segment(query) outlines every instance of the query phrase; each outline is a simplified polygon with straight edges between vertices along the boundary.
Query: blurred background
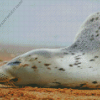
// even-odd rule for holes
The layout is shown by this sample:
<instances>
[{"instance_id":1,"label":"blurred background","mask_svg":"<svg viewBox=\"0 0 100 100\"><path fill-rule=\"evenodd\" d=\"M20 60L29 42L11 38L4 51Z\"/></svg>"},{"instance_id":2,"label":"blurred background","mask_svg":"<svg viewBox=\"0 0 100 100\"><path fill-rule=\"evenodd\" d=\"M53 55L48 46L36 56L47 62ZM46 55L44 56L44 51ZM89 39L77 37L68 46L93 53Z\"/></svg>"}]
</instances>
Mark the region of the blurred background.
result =
<instances>
[{"instance_id":1,"label":"blurred background","mask_svg":"<svg viewBox=\"0 0 100 100\"><path fill-rule=\"evenodd\" d=\"M76 34L80 26L87 17L88 16L93 13L96 12L100 11L100 0L1 0L0 3L0 45L2 49L2 45L6 45L8 52L9 46L10 45L17 46L16 48L16 50L18 46L29 46L33 48L38 47L65 47L71 45L73 42Z\"/></svg>"}]
</instances>

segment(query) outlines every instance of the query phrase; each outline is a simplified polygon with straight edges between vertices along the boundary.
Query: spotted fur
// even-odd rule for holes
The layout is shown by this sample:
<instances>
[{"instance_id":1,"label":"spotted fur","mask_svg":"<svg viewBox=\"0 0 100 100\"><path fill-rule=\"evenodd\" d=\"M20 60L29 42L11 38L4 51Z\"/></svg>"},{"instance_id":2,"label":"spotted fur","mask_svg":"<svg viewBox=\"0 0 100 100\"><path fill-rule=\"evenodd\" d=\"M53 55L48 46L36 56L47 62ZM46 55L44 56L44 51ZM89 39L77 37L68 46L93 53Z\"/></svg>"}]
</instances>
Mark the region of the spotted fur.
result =
<instances>
[{"instance_id":1,"label":"spotted fur","mask_svg":"<svg viewBox=\"0 0 100 100\"><path fill-rule=\"evenodd\" d=\"M38 49L30 51L15 58L10 61L6 64L4 66L0 67L0 83L12 82L13 84L18 85L30 85L45 87L62 87L81 88L100 88L100 56L99 58L100 52L100 12L93 14L87 18L85 22L82 25L76 36L75 41L72 45L66 48L52 49Z\"/></svg>"}]
</instances>

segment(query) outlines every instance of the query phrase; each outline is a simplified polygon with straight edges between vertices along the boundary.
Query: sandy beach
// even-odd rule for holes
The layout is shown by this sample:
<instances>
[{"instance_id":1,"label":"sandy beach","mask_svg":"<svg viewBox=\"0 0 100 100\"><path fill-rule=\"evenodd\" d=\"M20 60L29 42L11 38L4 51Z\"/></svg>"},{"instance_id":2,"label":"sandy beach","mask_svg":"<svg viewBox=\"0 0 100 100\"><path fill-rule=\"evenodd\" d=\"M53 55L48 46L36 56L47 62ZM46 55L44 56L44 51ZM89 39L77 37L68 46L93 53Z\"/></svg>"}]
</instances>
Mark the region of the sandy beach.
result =
<instances>
[{"instance_id":1,"label":"sandy beach","mask_svg":"<svg viewBox=\"0 0 100 100\"><path fill-rule=\"evenodd\" d=\"M100 100L100 89L90 90L80 89L62 88L64 89L60 88L41 88L28 86L22 87L21 88L17 87L8 86L0 84L0 100ZM36 48L32 47L28 47L14 46L6 46L0 45L0 66L1 66L10 60L19 55L28 51Z\"/></svg>"}]
</instances>

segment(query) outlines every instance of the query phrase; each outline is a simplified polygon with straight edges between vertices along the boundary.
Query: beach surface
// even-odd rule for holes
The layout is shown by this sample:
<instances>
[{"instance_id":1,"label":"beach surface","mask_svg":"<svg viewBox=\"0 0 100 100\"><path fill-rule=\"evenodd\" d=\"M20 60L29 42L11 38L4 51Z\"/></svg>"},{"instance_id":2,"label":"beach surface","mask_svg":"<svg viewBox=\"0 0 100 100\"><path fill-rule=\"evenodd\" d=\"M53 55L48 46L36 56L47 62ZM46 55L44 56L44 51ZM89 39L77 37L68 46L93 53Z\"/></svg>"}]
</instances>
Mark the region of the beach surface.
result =
<instances>
[{"instance_id":1,"label":"beach surface","mask_svg":"<svg viewBox=\"0 0 100 100\"><path fill-rule=\"evenodd\" d=\"M0 100L100 100L100 89L90 90L83 89L79 89L63 88L64 89L60 88L42 88L27 86L19 88L20 87L14 87L6 85L4 85L0 84ZM0 45L0 66L4 65L6 63L15 57L26 52L30 50L40 48L38 47L30 47L14 46L10 45L6 46L8 45L3 46L5 45Z\"/></svg>"}]
</instances>

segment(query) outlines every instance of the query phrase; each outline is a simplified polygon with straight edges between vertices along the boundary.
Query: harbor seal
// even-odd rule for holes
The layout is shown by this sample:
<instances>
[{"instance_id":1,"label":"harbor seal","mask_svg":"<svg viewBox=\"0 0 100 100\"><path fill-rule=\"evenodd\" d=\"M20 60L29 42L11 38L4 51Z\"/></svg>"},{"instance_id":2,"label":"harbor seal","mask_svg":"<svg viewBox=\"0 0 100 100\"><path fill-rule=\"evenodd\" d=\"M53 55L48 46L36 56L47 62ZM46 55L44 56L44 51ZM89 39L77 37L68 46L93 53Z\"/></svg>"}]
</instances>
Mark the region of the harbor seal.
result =
<instances>
[{"instance_id":1,"label":"harbor seal","mask_svg":"<svg viewBox=\"0 0 100 100\"><path fill-rule=\"evenodd\" d=\"M30 51L15 58L10 61L6 64L1 67L0 68L0 83L8 83L6 82L13 84L17 86L24 85L29 85L31 84L36 85L42 87L61 87L80 88L100 88L100 12L93 14L87 18L87 19L82 25L76 36L75 41L71 46L65 48L53 49L38 49Z\"/></svg>"}]
</instances>

